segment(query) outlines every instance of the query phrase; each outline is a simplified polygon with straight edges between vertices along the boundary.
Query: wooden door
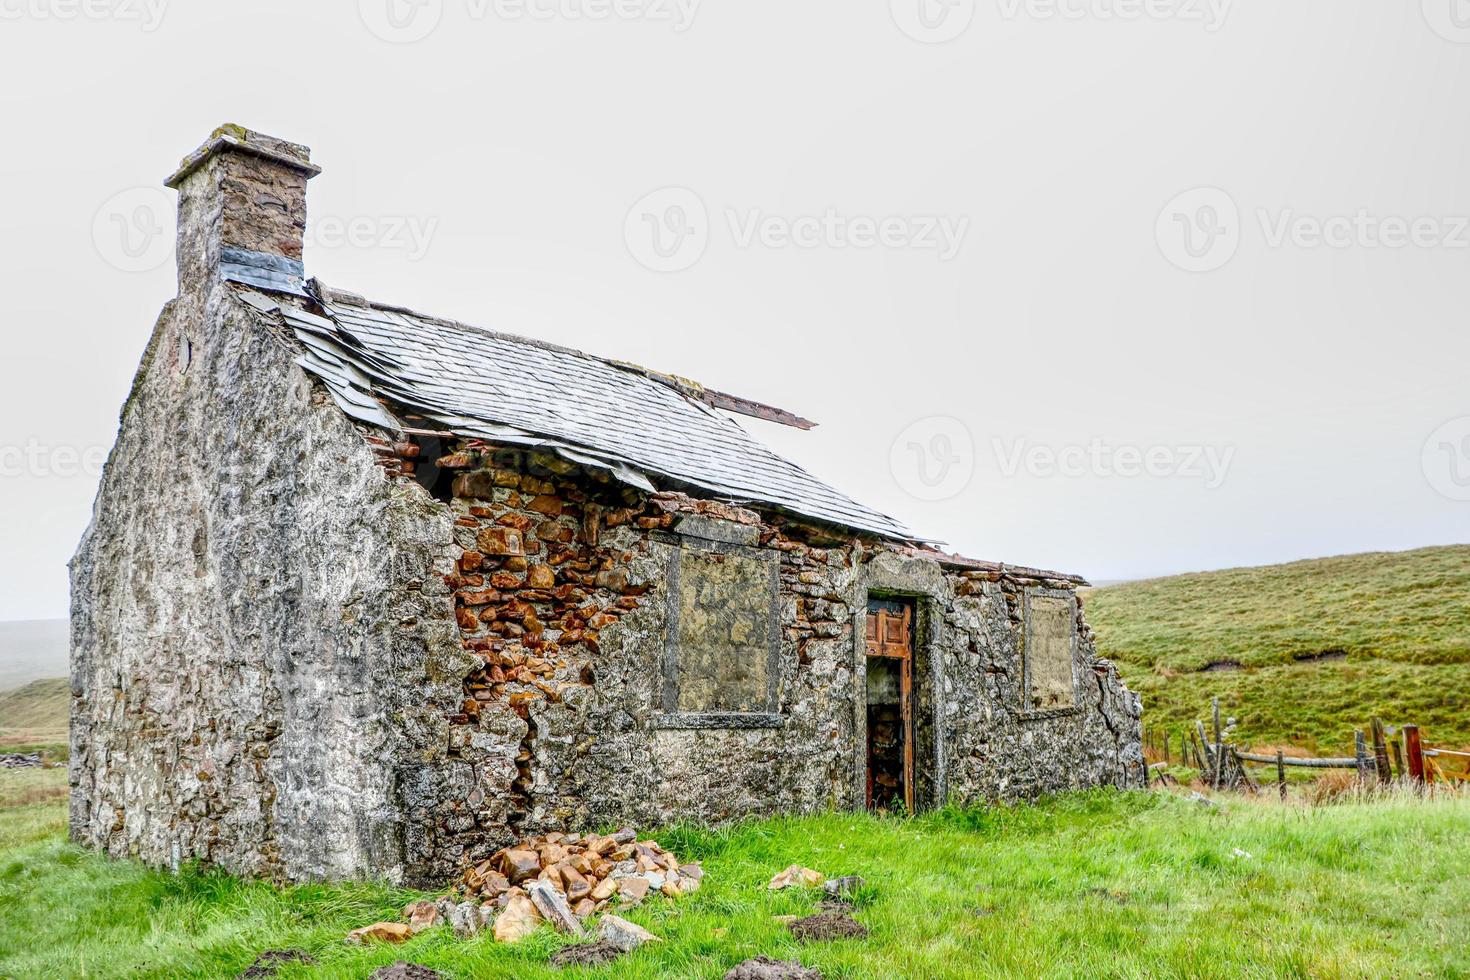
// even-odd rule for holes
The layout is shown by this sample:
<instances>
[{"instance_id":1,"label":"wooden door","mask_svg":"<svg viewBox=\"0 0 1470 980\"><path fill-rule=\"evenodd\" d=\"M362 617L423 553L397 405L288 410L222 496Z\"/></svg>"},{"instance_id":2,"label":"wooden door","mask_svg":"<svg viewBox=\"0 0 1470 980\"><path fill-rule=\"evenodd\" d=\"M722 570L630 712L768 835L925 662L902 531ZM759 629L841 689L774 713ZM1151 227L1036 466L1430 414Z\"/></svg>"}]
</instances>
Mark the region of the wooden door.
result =
<instances>
[{"instance_id":1,"label":"wooden door","mask_svg":"<svg viewBox=\"0 0 1470 980\"><path fill-rule=\"evenodd\" d=\"M877 601L870 603L866 626L867 655L897 665L899 680L899 706L902 760L902 794L905 807L912 813L915 807L914 782L914 724L912 706L913 666L912 638L913 630L913 609L911 605ZM867 791L869 809L873 807L875 796L873 756L874 735L870 729L868 742Z\"/></svg>"}]
</instances>

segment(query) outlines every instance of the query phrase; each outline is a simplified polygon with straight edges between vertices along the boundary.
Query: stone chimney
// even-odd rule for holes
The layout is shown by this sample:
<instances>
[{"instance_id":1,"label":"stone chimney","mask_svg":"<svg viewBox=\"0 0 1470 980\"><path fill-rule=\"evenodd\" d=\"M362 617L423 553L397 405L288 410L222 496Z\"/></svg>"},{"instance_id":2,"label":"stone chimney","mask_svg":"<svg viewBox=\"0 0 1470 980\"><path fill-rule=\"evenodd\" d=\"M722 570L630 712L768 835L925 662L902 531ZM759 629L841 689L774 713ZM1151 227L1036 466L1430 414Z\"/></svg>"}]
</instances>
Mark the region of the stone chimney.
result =
<instances>
[{"instance_id":1,"label":"stone chimney","mask_svg":"<svg viewBox=\"0 0 1470 980\"><path fill-rule=\"evenodd\" d=\"M176 256L180 297L201 296L225 278L281 292L302 293L302 254L306 221L306 182L321 170L310 162L310 148L232 125L224 125L215 130L200 148L188 156L165 184L180 191Z\"/></svg>"}]
</instances>

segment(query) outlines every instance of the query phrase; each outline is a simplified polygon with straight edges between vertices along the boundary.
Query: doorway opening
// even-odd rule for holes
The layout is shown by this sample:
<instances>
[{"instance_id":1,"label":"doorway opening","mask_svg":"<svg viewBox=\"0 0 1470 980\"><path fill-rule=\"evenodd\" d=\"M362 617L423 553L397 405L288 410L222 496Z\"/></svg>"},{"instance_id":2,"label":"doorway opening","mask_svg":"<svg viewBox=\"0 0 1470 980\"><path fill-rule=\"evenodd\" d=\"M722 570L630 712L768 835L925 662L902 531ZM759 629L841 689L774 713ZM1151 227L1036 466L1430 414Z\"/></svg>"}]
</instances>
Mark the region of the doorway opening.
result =
<instances>
[{"instance_id":1,"label":"doorway opening","mask_svg":"<svg viewBox=\"0 0 1470 980\"><path fill-rule=\"evenodd\" d=\"M913 688L914 666L914 605L902 599L870 598L866 618L867 805L869 810L904 809L912 813L915 807Z\"/></svg>"}]
</instances>

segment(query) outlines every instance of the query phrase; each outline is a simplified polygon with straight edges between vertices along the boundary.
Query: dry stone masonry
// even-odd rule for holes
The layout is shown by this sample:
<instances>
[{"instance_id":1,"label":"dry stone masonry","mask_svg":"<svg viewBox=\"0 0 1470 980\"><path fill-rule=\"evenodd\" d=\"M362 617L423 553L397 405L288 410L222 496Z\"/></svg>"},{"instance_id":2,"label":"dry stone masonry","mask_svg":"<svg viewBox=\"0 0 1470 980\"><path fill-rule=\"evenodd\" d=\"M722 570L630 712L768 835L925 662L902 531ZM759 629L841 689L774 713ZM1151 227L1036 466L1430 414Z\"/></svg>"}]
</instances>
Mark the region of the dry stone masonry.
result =
<instances>
[{"instance_id":1,"label":"dry stone masonry","mask_svg":"<svg viewBox=\"0 0 1470 980\"><path fill-rule=\"evenodd\" d=\"M576 446L539 416L474 419L433 405L418 371L506 338L370 304L304 279L299 260L306 182L316 171L304 148L229 126L180 169L179 296L165 308L144 356L88 529L72 565L72 836L89 846L167 866L194 858L243 873L298 880L368 877L440 885L526 836L874 805L867 701L879 688L867 636L870 609L906 609L911 632L896 641L913 725L904 735L915 807L976 803L1079 787L1143 785L1138 699L1096 652L1075 577L948 556L905 537L854 503L852 527L829 518L835 495L807 508L791 491L715 493L659 456L635 473L627 443L589 433ZM686 424L713 426L715 446L740 431L706 405L775 412L638 369L518 340L536 361L528 386L555 370L569 389L588 371ZM442 342L421 354L368 343L374 321L432 324ZM605 403L563 413L609 418ZM672 428L659 445L699 442Z\"/></svg>"}]
</instances>

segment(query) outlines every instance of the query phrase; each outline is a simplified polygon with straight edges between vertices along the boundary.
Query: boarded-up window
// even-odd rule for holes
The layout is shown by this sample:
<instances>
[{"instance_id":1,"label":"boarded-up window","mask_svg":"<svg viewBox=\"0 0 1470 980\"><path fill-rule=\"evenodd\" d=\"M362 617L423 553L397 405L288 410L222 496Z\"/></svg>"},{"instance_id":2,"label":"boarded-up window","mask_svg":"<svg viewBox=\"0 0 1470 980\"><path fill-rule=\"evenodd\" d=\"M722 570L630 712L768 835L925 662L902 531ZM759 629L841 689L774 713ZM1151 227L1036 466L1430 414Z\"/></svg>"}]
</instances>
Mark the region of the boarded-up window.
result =
<instances>
[{"instance_id":1,"label":"boarded-up window","mask_svg":"<svg viewBox=\"0 0 1470 980\"><path fill-rule=\"evenodd\" d=\"M1030 593L1027 599L1025 651L1026 708L1041 711L1074 707L1076 702L1073 669L1075 626L1075 609L1071 596Z\"/></svg>"},{"instance_id":2,"label":"boarded-up window","mask_svg":"<svg viewBox=\"0 0 1470 980\"><path fill-rule=\"evenodd\" d=\"M685 715L775 712L778 566L776 557L750 548L690 542L679 549L673 560L668 652L665 663L665 710Z\"/></svg>"}]
</instances>

